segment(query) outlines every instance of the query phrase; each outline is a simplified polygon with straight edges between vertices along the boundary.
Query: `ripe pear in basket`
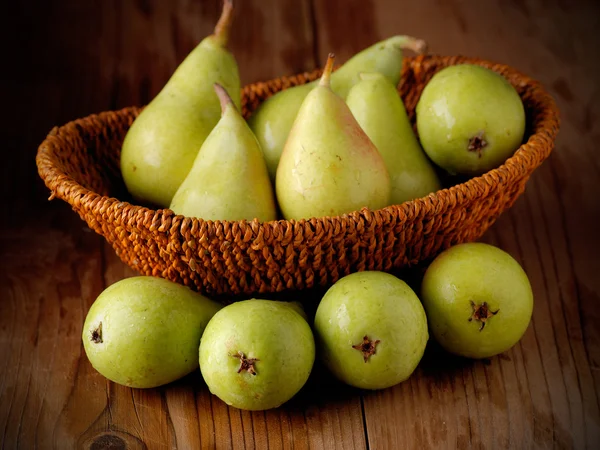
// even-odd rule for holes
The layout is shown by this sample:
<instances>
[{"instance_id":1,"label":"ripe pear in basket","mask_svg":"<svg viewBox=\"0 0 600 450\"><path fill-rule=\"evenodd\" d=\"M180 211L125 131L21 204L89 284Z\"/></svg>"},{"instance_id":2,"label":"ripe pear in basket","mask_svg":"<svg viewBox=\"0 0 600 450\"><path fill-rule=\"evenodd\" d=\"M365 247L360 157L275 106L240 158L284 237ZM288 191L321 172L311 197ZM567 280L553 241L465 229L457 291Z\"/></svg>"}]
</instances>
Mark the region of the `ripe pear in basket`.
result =
<instances>
[{"instance_id":1,"label":"ripe pear in basket","mask_svg":"<svg viewBox=\"0 0 600 450\"><path fill-rule=\"evenodd\" d=\"M524 108L527 125L520 147L500 165L466 181L399 204L361 209L344 214L297 220L249 221L206 220L177 214L169 209L154 209L127 201L120 169L120 157L124 138L141 109L134 107L92 115L53 129L38 149L37 162L39 174L54 196L66 201L93 230L105 237L123 261L142 274L164 277L210 295L250 295L329 285L349 273L366 270L390 271L429 260L450 246L479 238L522 193L531 174L550 155L559 126L558 110L554 101L540 83L508 66L478 59L458 56L421 55L403 59L397 55L402 70L398 91L413 126L415 122L415 108L424 89L435 74L445 68L465 63L487 68L500 75L516 89ZM241 96L241 111L246 120L265 101L278 92L318 80L323 70L246 85Z\"/></svg>"},{"instance_id":2,"label":"ripe pear in basket","mask_svg":"<svg viewBox=\"0 0 600 450\"><path fill-rule=\"evenodd\" d=\"M382 156L355 119L344 100L332 91L329 83L335 56L330 53L324 72L318 85L305 97L286 142L276 173L276 192L279 205L285 218L296 219L329 216L338 216L364 207L379 209L389 205L391 189L390 178Z\"/></svg>"},{"instance_id":3,"label":"ripe pear in basket","mask_svg":"<svg viewBox=\"0 0 600 450\"><path fill-rule=\"evenodd\" d=\"M215 91L221 102L222 116L220 120L204 142L189 173L174 195L170 207L175 213L192 217L198 217L207 220L226 220L257 219L261 221L275 220L277 215L275 197L261 150L257 140L226 90L220 84L215 84Z\"/></svg>"}]
</instances>

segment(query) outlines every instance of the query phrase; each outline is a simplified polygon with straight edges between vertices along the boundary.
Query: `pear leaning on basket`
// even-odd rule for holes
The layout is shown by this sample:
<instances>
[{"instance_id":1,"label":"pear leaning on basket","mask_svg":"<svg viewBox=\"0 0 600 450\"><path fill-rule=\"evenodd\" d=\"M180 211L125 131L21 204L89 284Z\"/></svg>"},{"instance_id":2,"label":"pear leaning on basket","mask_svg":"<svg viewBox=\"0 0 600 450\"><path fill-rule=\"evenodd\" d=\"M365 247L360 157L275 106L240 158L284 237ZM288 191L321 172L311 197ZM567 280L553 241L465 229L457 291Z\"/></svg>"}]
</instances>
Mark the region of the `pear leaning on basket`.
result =
<instances>
[{"instance_id":1,"label":"pear leaning on basket","mask_svg":"<svg viewBox=\"0 0 600 450\"><path fill-rule=\"evenodd\" d=\"M441 183L432 164L427 157L420 145L414 133L404 105L395 85L380 73L362 73L360 82L351 89L347 97L346 101L352 113L361 127L378 149L384 160L390 174L392 191L390 202L395 205L418 198L441 189Z\"/></svg>"},{"instance_id":2,"label":"pear leaning on basket","mask_svg":"<svg viewBox=\"0 0 600 450\"><path fill-rule=\"evenodd\" d=\"M161 91L136 118L124 139L121 156L121 172L128 191L136 200L162 207L168 207L176 191L187 175L202 144L220 118L220 103L213 90L214 83L219 83L229 92L237 107L241 106L240 81L238 68L235 58L226 48L233 9L231 0L225 0L222 14L213 34L205 38L186 58L179 66Z\"/></svg>"}]
</instances>

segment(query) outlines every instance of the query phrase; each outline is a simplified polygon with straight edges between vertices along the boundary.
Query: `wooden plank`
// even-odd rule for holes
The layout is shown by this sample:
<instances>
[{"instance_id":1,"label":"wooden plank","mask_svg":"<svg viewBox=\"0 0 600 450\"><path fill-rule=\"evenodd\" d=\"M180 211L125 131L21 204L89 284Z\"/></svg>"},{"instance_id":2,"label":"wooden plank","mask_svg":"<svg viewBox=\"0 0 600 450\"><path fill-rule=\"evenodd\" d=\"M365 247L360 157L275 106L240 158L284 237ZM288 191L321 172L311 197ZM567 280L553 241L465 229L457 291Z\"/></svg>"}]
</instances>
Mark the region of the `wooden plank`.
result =
<instances>
[{"instance_id":1,"label":"wooden plank","mask_svg":"<svg viewBox=\"0 0 600 450\"><path fill-rule=\"evenodd\" d=\"M300 1L290 0L265 0L260 2L252 1L236 1L235 25L232 31L230 47L238 62L243 85L254 82L315 69L313 50L313 25L311 21L311 9L309 0Z\"/></svg>"},{"instance_id":2,"label":"wooden plank","mask_svg":"<svg viewBox=\"0 0 600 450\"><path fill-rule=\"evenodd\" d=\"M62 222L66 229L30 228L24 232L4 233L2 241L4 259L10 261L10 272L3 268L2 289L3 309L0 321L2 330L11 329L10 334L2 334L3 349L8 349L8 354L2 363L6 365L0 376L0 416L5 444L9 449L18 443L23 448L33 448L36 443L48 448L55 437L67 445L74 442L72 432L65 436L65 441L59 436L62 429L86 431L78 426L88 420L93 422L106 407L105 380L87 367L81 365L81 323L88 306L102 286L99 274L101 255L98 238L91 233L70 234L67 230L79 225L76 220ZM78 405L78 423L62 422L56 429L57 421L74 405ZM33 251L22 252L24 248L37 249ZM97 391L102 395L93 395Z\"/></svg>"},{"instance_id":3,"label":"wooden plank","mask_svg":"<svg viewBox=\"0 0 600 450\"><path fill-rule=\"evenodd\" d=\"M318 67L323 67L329 53L333 52L336 56L336 64L341 64L357 52L382 39L383 36L377 26L375 15L376 9L376 3L371 0L349 0L342 3L334 2L323 2L313 1L313 11L317 42L315 49L315 55ZM397 5L392 7L397 11Z\"/></svg>"}]
</instances>

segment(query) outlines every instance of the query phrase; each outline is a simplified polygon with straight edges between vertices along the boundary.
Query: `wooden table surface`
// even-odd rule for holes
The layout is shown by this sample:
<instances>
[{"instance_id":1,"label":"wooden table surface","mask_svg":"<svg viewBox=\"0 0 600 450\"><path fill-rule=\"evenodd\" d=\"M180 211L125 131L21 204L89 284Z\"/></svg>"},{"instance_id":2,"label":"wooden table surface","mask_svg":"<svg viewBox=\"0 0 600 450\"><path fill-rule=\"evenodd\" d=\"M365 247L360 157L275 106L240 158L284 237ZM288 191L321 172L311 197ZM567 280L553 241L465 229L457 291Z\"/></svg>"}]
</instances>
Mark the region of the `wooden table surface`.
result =
<instances>
[{"instance_id":1,"label":"wooden table surface","mask_svg":"<svg viewBox=\"0 0 600 450\"><path fill-rule=\"evenodd\" d=\"M321 1L299 0L237 0L231 47L238 61L243 84L321 67L329 51L334 51L341 62L360 49L392 34L411 34L427 40L433 53L477 56L511 65L543 82L560 104L562 125L554 153L532 177L523 196L482 238L510 252L525 267L536 295L533 321L521 342L504 355L480 362L463 361L431 348L411 379L393 388L367 393L341 386L317 368L305 389L293 401L274 411L250 413L230 408L209 393L198 372L160 389L136 390L109 383L90 366L81 344L81 327L88 308L104 287L134 273L118 260L111 248L62 201L46 201L49 193L38 177L34 159L37 147L51 128L87 114L146 102L161 89L178 63L212 29L221 8L218 0L121 0L71 1L50 0L43 2L13 2L9 11L2 12L2 150L1 176L3 211L0 221L0 441L3 448L115 448L351 449L498 448L600 448L600 267L598 239L600 171L600 92L597 80L600 69L599 8L594 1L539 0L485 1L430 0L412 1L374 0Z\"/></svg>"}]
</instances>

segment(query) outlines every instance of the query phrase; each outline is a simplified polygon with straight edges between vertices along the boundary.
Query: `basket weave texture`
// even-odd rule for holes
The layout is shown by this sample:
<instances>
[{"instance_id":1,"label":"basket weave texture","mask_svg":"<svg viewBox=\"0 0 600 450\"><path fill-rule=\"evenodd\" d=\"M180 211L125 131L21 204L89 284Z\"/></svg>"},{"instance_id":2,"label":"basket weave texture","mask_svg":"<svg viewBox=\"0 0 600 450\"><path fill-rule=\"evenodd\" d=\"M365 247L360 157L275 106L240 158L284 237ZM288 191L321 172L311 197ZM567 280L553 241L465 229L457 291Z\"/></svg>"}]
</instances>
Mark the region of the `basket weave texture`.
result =
<instances>
[{"instance_id":1,"label":"basket weave texture","mask_svg":"<svg viewBox=\"0 0 600 450\"><path fill-rule=\"evenodd\" d=\"M423 55L405 59L399 91L414 124L414 110L423 88L435 73L446 66L462 63L472 63L487 67L505 76L516 88L524 103L527 116L527 140L505 164L480 176L416 200L374 211L365 209L341 216L298 221L284 220L262 223L255 221L208 221L176 215L169 209L156 210L128 202L119 168L120 148L126 132L141 109L134 107L92 115L53 129L39 147L36 161L40 175L52 193L51 198L57 197L69 203L90 228L106 238L123 261L141 274L159 276L188 286L203 293L220 295L270 293L329 285L348 273L366 270L391 271L429 260L450 246L478 239L517 198L523 192L529 176L551 153L559 126L559 115L555 102L539 83L507 66L473 58ZM246 118L270 95L288 87L314 80L321 75L321 69L316 71L245 86L242 95L242 112Z\"/></svg>"}]
</instances>

